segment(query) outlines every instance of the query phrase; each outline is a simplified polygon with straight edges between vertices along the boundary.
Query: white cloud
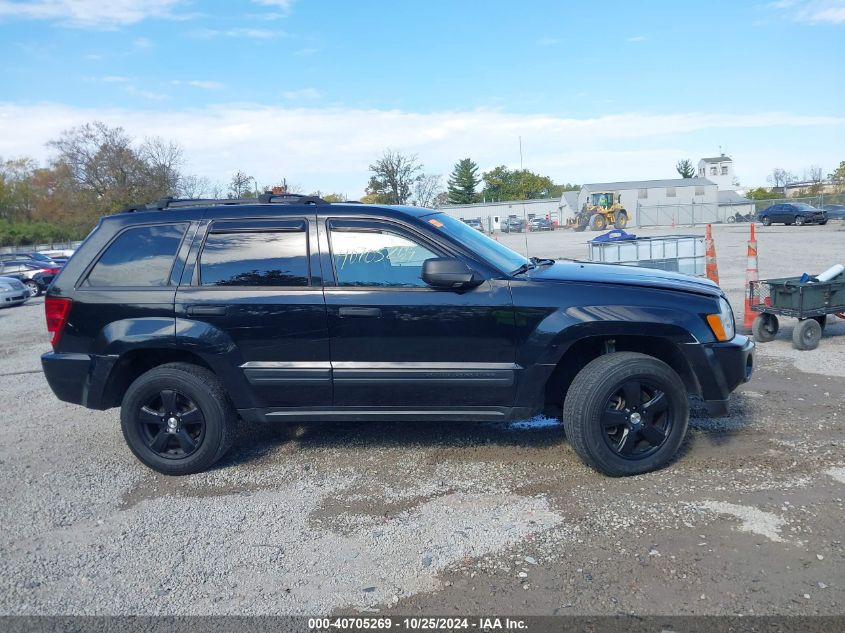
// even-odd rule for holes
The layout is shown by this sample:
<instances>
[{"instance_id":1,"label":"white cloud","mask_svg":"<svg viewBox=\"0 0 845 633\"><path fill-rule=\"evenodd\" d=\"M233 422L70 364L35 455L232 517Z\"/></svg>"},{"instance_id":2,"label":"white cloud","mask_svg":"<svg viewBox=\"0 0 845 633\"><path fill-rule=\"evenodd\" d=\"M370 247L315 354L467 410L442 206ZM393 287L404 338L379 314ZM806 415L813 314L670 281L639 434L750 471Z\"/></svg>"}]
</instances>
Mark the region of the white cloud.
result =
<instances>
[{"instance_id":1,"label":"white cloud","mask_svg":"<svg viewBox=\"0 0 845 633\"><path fill-rule=\"evenodd\" d=\"M256 39L269 39L286 34L282 31L278 30L273 31L264 29L248 28L235 28L223 30L210 29L206 28L192 31L188 34L201 39L213 39L221 36L228 37Z\"/></svg>"},{"instance_id":2,"label":"white cloud","mask_svg":"<svg viewBox=\"0 0 845 633\"><path fill-rule=\"evenodd\" d=\"M547 47L553 46L559 43L559 39L551 37L543 37L536 41L538 46Z\"/></svg>"},{"instance_id":3,"label":"white cloud","mask_svg":"<svg viewBox=\"0 0 845 633\"><path fill-rule=\"evenodd\" d=\"M219 90L224 88L225 86L222 82L207 80L190 80L185 83L191 86L202 89L207 90Z\"/></svg>"},{"instance_id":4,"label":"white cloud","mask_svg":"<svg viewBox=\"0 0 845 633\"><path fill-rule=\"evenodd\" d=\"M320 52L320 49L315 47L306 47L296 51L295 54L299 56L309 56L314 55Z\"/></svg>"},{"instance_id":5,"label":"white cloud","mask_svg":"<svg viewBox=\"0 0 845 633\"><path fill-rule=\"evenodd\" d=\"M186 151L187 170L224 182L235 169L243 169L264 183L284 176L308 189L339 190L358 197L367 181L369 164L387 147L418 154L430 173L449 173L456 159L469 155L485 170L501 164L519 165L518 137L522 135L527 167L561 181L592 182L672 177L678 157L703 155L710 150L708 138L730 138L743 185L763 184L773 164L792 169L815 163L825 166L839 164L838 147L826 141L845 133L845 117L800 115L778 112L761 112L742 114L693 112L672 114L624 113L593 118L576 118L542 114L518 114L486 109L419 113L391 110L289 107L228 104L186 110L88 109L56 104L17 105L0 103L0 155L7 157L30 155L43 160L50 154L44 144L65 129L94 119L121 126L136 137L159 136L180 142ZM790 133L819 139L812 149L787 148L782 139ZM163 95L137 93L140 98L159 100ZM743 147L737 140L758 131Z\"/></svg>"},{"instance_id":6,"label":"white cloud","mask_svg":"<svg viewBox=\"0 0 845 633\"><path fill-rule=\"evenodd\" d=\"M310 87L301 89L286 91L282 93L285 98L289 100L309 100L318 99L321 97L321 93L317 89Z\"/></svg>"},{"instance_id":7,"label":"white cloud","mask_svg":"<svg viewBox=\"0 0 845 633\"><path fill-rule=\"evenodd\" d=\"M845 0L781 0L768 5L772 8L786 12L789 18L795 21L813 24L840 24L845 23Z\"/></svg>"},{"instance_id":8,"label":"white cloud","mask_svg":"<svg viewBox=\"0 0 845 633\"><path fill-rule=\"evenodd\" d=\"M133 42L133 46L139 49L148 49L153 47L155 45L151 39L144 37L137 37Z\"/></svg>"},{"instance_id":9,"label":"white cloud","mask_svg":"<svg viewBox=\"0 0 845 633\"><path fill-rule=\"evenodd\" d=\"M174 18L172 11L183 0L32 0L27 2L11 0L0 0L0 19L48 20L83 27L112 27L133 24L149 18Z\"/></svg>"},{"instance_id":10,"label":"white cloud","mask_svg":"<svg viewBox=\"0 0 845 633\"><path fill-rule=\"evenodd\" d=\"M641 35L636 35L638 36L634 36L627 38L628 43L629 42L641 42L646 40L647 38L646 37Z\"/></svg>"},{"instance_id":11,"label":"white cloud","mask_svg":"<svg viewBox=\"0 0 845 633\"><path fill-rule=\"evenodd\" d=\"M286 14L290 12L294 0L252 0L253 3L259 5L263 6L272 7L281 11Z\"/></svg>"}]
</instances>

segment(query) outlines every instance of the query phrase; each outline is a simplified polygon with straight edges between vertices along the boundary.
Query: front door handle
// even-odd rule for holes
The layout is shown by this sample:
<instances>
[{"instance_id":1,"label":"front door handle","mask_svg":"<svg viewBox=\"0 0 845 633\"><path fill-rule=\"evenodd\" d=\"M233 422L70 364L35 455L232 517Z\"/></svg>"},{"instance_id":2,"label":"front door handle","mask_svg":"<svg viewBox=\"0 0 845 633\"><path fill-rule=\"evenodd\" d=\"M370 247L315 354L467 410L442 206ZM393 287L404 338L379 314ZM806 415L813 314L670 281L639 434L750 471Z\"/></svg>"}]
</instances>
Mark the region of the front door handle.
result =
<instances>
[{"instance_id":1,"label":"front door handle","mask_svg":"<svg viewBox=\"0 0 845 633\"><path fill-rule=\"evenodd\" d=\"M227 312L227 306L219 305L189 305L186 311L189 316L224 316Z\"/></svg>"},{"instance_id":2,"label":"front door handle","mask_svg":"<svg viewBox=\"0 0 845 633\"><path fill-rule=\"evenodd\" d=\"M377 318L381 316L381 309L376 307L348 306L339 307L339 317L364 317Z\"/></svg>"}]
</instances>

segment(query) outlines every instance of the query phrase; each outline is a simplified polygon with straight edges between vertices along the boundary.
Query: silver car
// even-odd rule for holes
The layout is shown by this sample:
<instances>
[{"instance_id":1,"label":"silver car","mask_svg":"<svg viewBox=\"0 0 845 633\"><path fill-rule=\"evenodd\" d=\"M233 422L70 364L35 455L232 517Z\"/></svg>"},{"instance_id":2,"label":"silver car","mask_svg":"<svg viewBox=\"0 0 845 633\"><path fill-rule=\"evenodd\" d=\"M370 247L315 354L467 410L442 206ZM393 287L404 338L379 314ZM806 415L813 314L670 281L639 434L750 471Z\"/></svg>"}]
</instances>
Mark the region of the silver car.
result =
<instances>
[{"instance_id":1,"label":"silver car","mask_svg":"<svg viewBox=\"0 0 845 633\"><path fill-rule=\"evenodd\" d=\"M26 286L20 281L16 279L8 277L0 277L0 307L9 307L23 304L31 297L30 293Z\"/></svg>"}]
</instances>

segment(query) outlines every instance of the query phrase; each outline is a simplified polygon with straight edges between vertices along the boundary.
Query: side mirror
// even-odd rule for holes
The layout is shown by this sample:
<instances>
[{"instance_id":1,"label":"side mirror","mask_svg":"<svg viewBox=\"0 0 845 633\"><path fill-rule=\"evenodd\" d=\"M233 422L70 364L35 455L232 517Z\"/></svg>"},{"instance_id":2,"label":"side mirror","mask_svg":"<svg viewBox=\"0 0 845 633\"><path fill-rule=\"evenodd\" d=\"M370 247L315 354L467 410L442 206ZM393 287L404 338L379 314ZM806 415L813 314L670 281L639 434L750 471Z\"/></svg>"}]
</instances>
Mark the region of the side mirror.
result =
<instances>
[{"instance_id":1,"label":"side mirror","mask_svg":"<svg viewBox=\"0 0 845 633\"><path fill-rule=\"evenodd\" d=\"M430 258L423 262L421 278L425 283L434 288L455 290L464 289L479 285L482 280L467 264L456 258Z\"/></svg>"}]
</instances>

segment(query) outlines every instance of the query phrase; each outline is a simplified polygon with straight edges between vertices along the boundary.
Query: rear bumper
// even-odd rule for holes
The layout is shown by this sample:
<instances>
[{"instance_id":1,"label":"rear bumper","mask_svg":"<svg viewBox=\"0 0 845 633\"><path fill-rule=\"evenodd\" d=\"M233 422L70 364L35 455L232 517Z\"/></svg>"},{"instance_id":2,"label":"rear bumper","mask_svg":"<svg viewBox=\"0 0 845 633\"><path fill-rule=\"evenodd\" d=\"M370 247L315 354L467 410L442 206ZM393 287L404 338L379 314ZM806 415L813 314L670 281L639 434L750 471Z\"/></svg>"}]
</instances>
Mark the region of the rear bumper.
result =
<instances>
[{"instance_id":1,"label":"rear bumper","mask_svg":"<svg viewBox=\"0 0 845 633\"><path fill-rule=\"evenodd\" d=\"M67 354L51 352L42 355L41 360L45 376L52 391L60 400L94 409L105 409L103 397L107 381L118 356L102 356L82 354Z\"/></svg>"},{"instance_id":2,"label":"rear bumper","mask_svg":"<svg viewBox=\"0 0 845 633\"><path fill-rule=\"evenodd\" d=\"M753 373L755 344L749 337L738 335L728 342L688 346L696 349L691 355L690 361L701 388L701 395L711 416L727 416L729 396L738 386L750 380Z\"/></svg>"}]
</instances>

